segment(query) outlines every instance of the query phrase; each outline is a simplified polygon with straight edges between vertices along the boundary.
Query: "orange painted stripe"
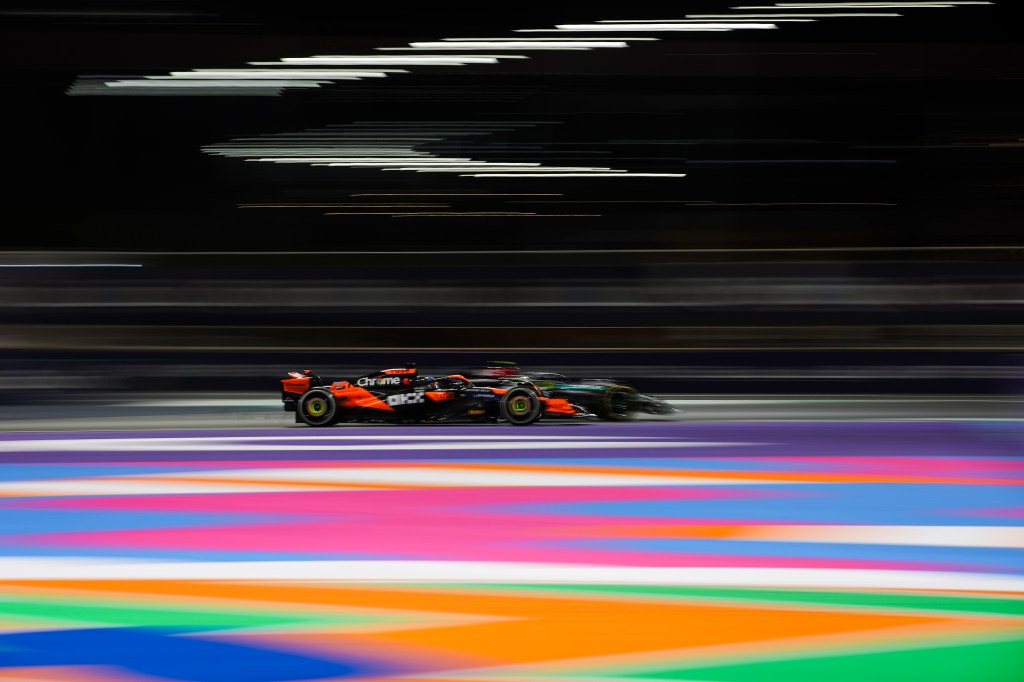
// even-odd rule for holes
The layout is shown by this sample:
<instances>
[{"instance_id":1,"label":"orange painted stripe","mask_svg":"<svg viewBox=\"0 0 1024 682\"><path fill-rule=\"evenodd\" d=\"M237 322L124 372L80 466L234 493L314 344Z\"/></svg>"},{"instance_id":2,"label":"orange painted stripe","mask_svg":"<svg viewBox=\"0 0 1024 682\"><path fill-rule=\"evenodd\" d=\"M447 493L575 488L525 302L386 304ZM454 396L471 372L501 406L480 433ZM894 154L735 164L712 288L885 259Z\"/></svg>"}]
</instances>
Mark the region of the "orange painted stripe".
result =
<instances>
[{"instance_id":1,"label":"orange painted stripe","mask_svg":"<svg viewBox=\"0 0 1024 682\"><path fill-rule=\"evenodd\" d=\"M297 604L312 603L328 605L403 609L506 617L510 620L381 633L351 633L352 640L444 651L453 651L497 665L740 643L824 634L858 633L889 628L964 620L958 618L807 610L790 604L752 605L689 603L655 603L605 599L598 595L579 597L498 594L457 588L414 589L370 588L364 586L287 585L260 583L181 583L150 581L107 583L99 581L71 581L63 584L79 589L102 589L114 593L174 593L184 596L215 596Z\"/></svg>"}]
</instances>

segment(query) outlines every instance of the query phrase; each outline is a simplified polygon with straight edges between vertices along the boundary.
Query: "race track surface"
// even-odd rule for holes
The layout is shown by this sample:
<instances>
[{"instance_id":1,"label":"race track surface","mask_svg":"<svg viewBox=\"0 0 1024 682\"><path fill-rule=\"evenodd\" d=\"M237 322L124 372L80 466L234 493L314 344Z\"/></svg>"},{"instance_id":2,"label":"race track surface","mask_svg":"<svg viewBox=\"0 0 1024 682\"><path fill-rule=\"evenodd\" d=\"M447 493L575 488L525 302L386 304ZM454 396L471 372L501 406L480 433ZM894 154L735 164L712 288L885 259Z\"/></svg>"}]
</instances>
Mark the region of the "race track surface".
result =
<instances>
[{"instance_id":1,"label":"race track surface","mask_svg":"<svg viewBox=\"0 0 1024 682\"><path fill-rule=\"evenodd\" d=\"M0 680L266 682L293 680L547 681L697 680L709 682L1020 681L1024 655L1024 425L1017 419L957 421L676 421L624 424L571 424L536 427L444 426L15 432L0 433L0 586L3 592Z\"/></svg>"}]
</instances>

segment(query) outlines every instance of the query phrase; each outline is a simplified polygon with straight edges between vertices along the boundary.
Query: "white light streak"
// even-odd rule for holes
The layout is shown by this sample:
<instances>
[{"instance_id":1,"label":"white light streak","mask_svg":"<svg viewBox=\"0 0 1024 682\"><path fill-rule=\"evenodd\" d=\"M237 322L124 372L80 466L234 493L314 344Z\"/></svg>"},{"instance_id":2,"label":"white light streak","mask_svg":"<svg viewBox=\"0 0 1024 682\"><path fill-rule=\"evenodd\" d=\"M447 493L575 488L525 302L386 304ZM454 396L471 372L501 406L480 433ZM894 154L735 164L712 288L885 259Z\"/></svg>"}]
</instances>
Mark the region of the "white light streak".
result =
<instances>
[{"instance_id":1,"label":"white light streak","mask_svg":"<svg viewBox=\"0 0 1024 682\"><path fill-rule=\"evenodd\" d=\"M237 81L251 80L256 81L279 80L283 78L290 80L317 80L325 83L335 80L360 80L373 77L385 77L387 74L375 74L371 73L359 75L353 74L326 76L311 74L307 75L301 74L275 74L271 73L247 75L243 74L208 74L186 73L181 75L158 75L142 76L143 80L159 81L178 81L189 80L193 81L206 80Z\"/></svg>"},{"instance_id":2,"label":"white light streak","mask_svg":"<svg viewBox=\"0 0 1024 682\"><path fill-rule=\"evenodd\" d=\"M592 172L625 173L629 171L605 168L581 167L546 167L535 164L531 167L523 167L513 164L482 162L467 164L457 164L445 167L437 167L421 164L386 170L407 170L421 172L459 172L480 170L484 166L495 171L514 173L574 172Z\"/></svg>"},{"instance_id":3,"label":"white light streak","mask_svg":"<svg viewBox=\"0 0 1024 682\"><path fill-rule=\"evenodd\" d=\"M697 23L682 25L670 22L661 24L655 23L617 24L613 25L603 24L575 24L555 25L559 30L593 30L602 31L627 29L632 30L689 30L742 28L747 29L771 29L778 28L772 23L752 23L718 22Z\"/></svg>"},{"instance_id":4,"label":"white light streak","mask_svg":"<svg viewBox=\"0 0 1024 682\"><path fill-rule=\"evenodd\" d=\"M470 160L462 161L454 160L422 161L416 160L412 162L407 161L359 162L344 161L346 162L316 163L312 165L367 167L409 166L410 163L415 163L415 168L450 167L465 168L471 166L487 166L505 168L539 166L541 164L533 162L513 163L493 163L485 161L476 161Z\"/></svg>"},{"instance_id":5,"label":"white light streak","mask_svg":"<svg viewBox=\"0 0 1024 682\"><path fill-rule=\"evenodd\" d=\"M542 49L563 48L581 49L586 48L628 48L628 43L621 41L534 41L530 40L512 41L447 41L415 42L409 43L410 48L425 49L429 48L450 49L462 49L485 48L491 49L524 48L538 48ZM405 48L376 48L380 49L407 49Z\"/></svg>"},{"instance_id":6,"label":"white light streak","mask_svg":"<svg viewBox=\"0 0 1024 682\"><path fill-rule=\"evenodd\" d=\"M268 88L291 87L318 88L322 84L328 84L332 81L286 80L224 80L202 79L192 80L174 79L172 80L135 80L111 81L103 83L108 87L144 87L167 88Z\"/></svg>"},{"instance_id":7,"label":"white light streak","mask_svg":"<svg viewBox=\"0 0 1024 682\"><path fill-rule=\"evenodd\" d=\"M698 23L707 23L707 19L660 19L656 20L602 20L597 23L604 24L675 24ZM733 15L722 15L714 18L728 18L733 21L745 23L759 21L759 18L748 19L740 18L735 20ZM780 22L812 22L817 20L811 19L797 19L788 18L777 20ZM774 24L776 15L764 15L764 17L771 17Z\"/></svg>"},{"instance_id":8,"label":"white light streak","mask_svg":"<svg viewBox=\"0 0 1024 682\"><path fill-rule=\"evenodd\" d=\"M534 254L569 255L597 254L726 253L798 253L891 252L898 253L922 251L926 252L989 251L1002 252L1019 251L1024 249L1023 244L967 246L942 246L818 247L741 248L699 248L681 249L669 248L647 249L517 249L485 250L463 249L456 250L376 251L308 251L125 251L114 251L100 252L96 255L171 256L211 255L218 256L318 255L360 256L381 255L442 255L465 254L479 255ZM17 251L16 254L78 255L73 251ZM475 194L451 196L477 196ZM489 194L480 194L484 196L496 196ZM388 437L392 440L398 437Z\"/></svg>"},{"instance_id":9,"label":"white light streak","mask_svg":"<svg viewBox=\"0 0 1024 682\"><path fill-rule=\"evenodd\" d=\"M508 45L501 45L462 47L455 43L438 46L424 47L381 47L373 49L383 51L407 51L414 52L425 49L441 49L455 51L463 50L474 51L497 49L507 49ZM516 46L516 50L535 51L589 51L593 48L578 46L566 46L562 47L552 46Z\"/></svg>"},{"instance_id":10,"label":"white light streak","mask_svg":"<svg viewBox=\"0 0 1024 682\"><path fill-rule=\"evenodd\" d=\"M904 15L897 13L788 13L770 14L762 13L760 14L687 14L685 18L700 19L717 19L748 18L775 19L776 17L809 18L854 17L899 17Z\"/></svg>"},{"instance_id":11,"label":"white light streak","mask_svg":"<svg viewBox=\"0 0 1024 682\"><path fill-rule=\"evenodd\" d=\"M352 194L353 197L370 196L462 196L466 197L485 196L564 196L564 193L361 193L359 194Z\"/></svg>"},{"instance_id":12,"label":"white light streak","mask_svg":"<svg viewBox=\"0 0 1024 682\"><path fill-rule=\"evenodd\" d=\"M258 208L262 209L269 208L303 209L340 208L401 208L405 209L412 208L449 208L450 204L441 202L431 203L406 203L340 203L318 204L311 203L297 204L278 203L260 204L238 204L238 208Z\"/></svg>"},{"instance_id":13,"label":"white light streak","mask_svg":"<svg viewBox=\"0 0 1024 682\"><path fill-rule=\"evenodd\" d=\"M398 204L389 206L384 204L366 204L362 208L401 208L401 211L390 210L386 211L362 212L344 211L323 213L323 215L339 216L354 215L410 215L433 216L463 215L530 216L539 215L535 212L523 211L485 211L481 210L461 211L442 204L435 206L426 204L422 205L411 204L407 205ZM419 211L411 211L410 208L430 208L435 210Z\"/></svg>"},{"instance_id":14,"label":"white light streak","mask_svg":"<svg viewBox=\"0 0 1024 682\"><path fill-rule=\"evenodd\" d=\"M424 156L426 157L304 157L266 157L251 159L251 161L281 163L314 163L328 165L363 164L375 164L380 163L404 165L413 164L442 163L460 164L471 163L485 163L479 161L475 161L467 157L459 158L446 158L435 161L431 160L439 157Z\"/></svg>"},{"instance_id":15,"label":"white light streak","mask_svg":"<svg viewBox=\"0 0 1024 682\"><path fill-rule=\"evenodd\" d=\"M499 161L439 155L414 149L418 143L448 140L457 136L481 136L555 121L516 121L469 122L464 126L458 121L419 122L415 121L395 121L384 124L364 121L311 131L288 133L252 138L239 138L217 145L203 147L205 153L221 156L242 157L245 161L281 164L304 164L312 166L424 173L455 173L465 177L511 175L527 175L543 177L630 175L642 177L686 177L675 173L631 173L627 170L598 166L575 166L545 165L538 161ZM389 146L378 146L384 138L397 141ZM439 136L417 134L417 130ZM452 215L467 215L464 210ZM461 148L451 152L460 153ZM390 211L380 215L394 214Z\"/></svg>"},{"instance_id":16,"label":"white light streak","mask_svg":"<svg viewBox=\"0 0 1024 682\"><path fill-rule=\"evenodd\" d=\"M230 69L226 70L183 71L170 72L170 76L147 76L143 78L152 79L185 78L195 79L210 78L224 78L241 79L254 78L258 79L277 78L320 78L325 79L386 77L388 72L382 71L331 69ZM406 70L390 70L393 72L398 71L407 72Z\"/></svg>"},{"instance_id":17,"label":"white light streak","mask_svg":"<svg viewBox=\"0 0 1024 682\"><path fill-rule=\"evenodd\" d=\"M427 59L435 58L442 59L452 59L467 60L476 59L489 61L490 60L502 58L519 59L528 59L523 55L492 55L475 57L453 57L449 55L423 55L422 58ZM314 56L299 58L300 59L326 59L330 60L337 59L358 59L375 60L381 58L374 55L312 55ZM282 58L287 61L294 58Z\"/></svg>"},{"instance_id":18,"label":"white light streak","mask_svg":"<svg viewBox=\"0 0 1024 682\"><path fill-rule=\"evenodd\" d=\"M787 9L806 8L810 9L821 8L855 8L859 7L872 8L904 8L908 7L921 8L932 8L955 7L951 4L919 3L880 3L876 4L866 3L822 3L800 4L786 4L780 3L775 5L759 6L737 6L733 9Z\"/></svg>"},{"instance_id":19,"label":"white light streak","mask_svg":"<svg viewBox=\"0 0 1024 682\"><path fill-rule=\"evenodd\" d=\"M181 72L171 72L171 74L215 73L232 74L259 73L265 73L289 75L294 72L309 73L335 73L343 75L348 74L373 73L410 73L407 69L384 68L362 69L291 69L287 68L265 69L233 68L199 68Z\"/></svg>"},{"instance_id":20,"label":"white light streak","mask_svg":"<svg viewBox=\"0 0 1024 682\"><path fill-rule=\"evenodd\" d=\"M769 6L737 6L733 9L756 9L780 7L785 8L842 8L846 7L853 8L859 7L872 8L915 8L954 7L960 5L991 5L993 2L955 0L941 0L937 2L805 2L782 2Z\"/></svg>"},{"instance_id":21,"label":"white light streak","mask_svg":"<svg viewBox=\"0 0 1024 682\"><path fill-rule=\"evenodd\" d=\"M686 174L663 173L641 173L615 172L607 173L595 172L593 173L542 173L520 174L511 173L507 174L503 173L480 173L463 175L463 177L686 177Z\"/></svg>"},{"instance_id":22,"label":"white light streak","mask_svg":"<svg viewBox=\"0 0 1024 682\"><path fill-rule=\"evenodd\" d=\"M511 37L502 37L500 38L444 38L443 41L448 42L460 42L483 41L489 42L496 41L506 41L513 42L522 40L521 38ZM591 41L591 38L569 37L560 37L554 38L538 37L536 38L531 38L529 42L556 41ZM659 38L647 37L619 37L618 40L627 41L656 41L660 40ZM639 21L631 23L641 23Z\"/></svg>"},{"instance_id":23,"label":"white light streak","mask_svg":"<svg viewBox=\"0 0 1024 682\"><path fill-rule=\"evenodd\" d=\"M623 30L650 31L666 31L699 32L707 31L716 32L734 31L734 27L706 27L700 24L685 25L679 24L666 24L624 25L620 26L610 25L590 24L592 25L580 25L576 28L530 29L516 29L515 32L558 32L562 31L585 32L613 32ZM742 27L749 28L752 24L743 24ZM736 22L735 27L739 27L742 25ZM775 28L774 24L771 28Z\"/></svg>"},{"instance_id":24,"label":"white light streak","mask_svg":"<svg viewBox=\"0 0 1024 682\"><path fill-rule=\"evenodd\" d=\"M445 217L458 217L462 216L483 217L507 217L524 218L547 217L601 217L603 214L540 214L528 213L516 214L494 213L452 213L450 214L432 214L435 215L442 215ZM392 217L414 217L422 214L410 213L406 214L402 213L395 213Z\"/></svg>"},{"instance_id":25,"label":"white light streak","mask_svg":"<svg viewBox=\"0 0 1024 682\"><path fill-rule=\"evenodd\" d=\"M268 64L285 64L326 65L330 64L343 65L390 64L422 64L443 63L472 64L493 64L498 63L500 59L528 59L527 55L472 55L460 56L444 54L440 55L423 55L391 56L381 55L343 56L318 55L307 57L282 58L280 62L272 62ZM248 62L252 65L260 65L269 63Z\"/></svg>"},{"instance_id":26,"label":"white light streak","mask_svg":"<svg viewBox=\"0 0 1024 682\"><path fill-rule=\"evenodd\" d=\"M371 66L377 63L392 65L425 66L464 66L465 62L456 61L456 56L449 59L416 60L411 56L404 61L376 62L360 62L340 60L334 61L309 59L305 60L299 58L289 62L247 62L247 64L257 66L317 66L334 65ZM484 62L488 64L497 62Z\"/></svg>"},{"instance_id":27,"label":"white light streak","mask_svg":"<svg viewBox=\"0 0 1024 682\"><path fill-rule=\"evenodd\" d=\"M45 263L43 264L0 264L0 268L117 268L121 267L130 268L140 268L144 265L138 264L112 263L95 263L73 264L57 264Z\"/></svg>"},{"instance_id":28,"label":"white light streak","mask_svg":"<svg viewBox=\"0 0 1024 682\"><path fill-rule=\"evenodd\" d=\"M499 63L499 59L510 59L515 58L528 59L525 55L466 56L452 55L434 55L429 57L418 55L391 56L381 55L363 59L343 58L291 58L276 62L247 62L247 64L257 66L292 66L303 65L307 66L346 65L360 66L375 65L441 66L462 66L468 64L494 64Z\"/></svg>"}]
</instances>

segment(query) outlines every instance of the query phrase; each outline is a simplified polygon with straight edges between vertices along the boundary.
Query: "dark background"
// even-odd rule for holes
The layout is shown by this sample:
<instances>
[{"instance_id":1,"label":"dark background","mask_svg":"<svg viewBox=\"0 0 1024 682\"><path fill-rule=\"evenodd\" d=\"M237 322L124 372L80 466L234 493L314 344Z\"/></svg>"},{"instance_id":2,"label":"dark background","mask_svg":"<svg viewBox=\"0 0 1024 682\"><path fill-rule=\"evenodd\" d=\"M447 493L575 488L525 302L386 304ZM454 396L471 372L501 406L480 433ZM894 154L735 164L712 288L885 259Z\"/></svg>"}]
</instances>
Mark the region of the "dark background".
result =
<instances>
[{"instance_id":1,"label":"dark background","mask_svg":"<svg viewBox=\"0 0 1024 682\"><path fill-rule=\"evenodd\" d=\"M265 96L91 96L75 89L102 76L137 77L318 54L374 54L373 48L448 37L547 37L511 30L611 19L663 19L727 11L732 2L688 2L685 12L662 3L590 4L578 11L534 3L466 7L444 3L421 7L137 1L122 3L5 3L0 14L6 161L3 244L0 270L0 382L17 396L67 390L264 389L276 374L302 365L342 374L406 359L453 369L494 357L588 374L608 367L648 390L680 392L892 391L897 392L1019 392L1024 294L1022 50L1006 4L899 10L900 18L831 18L812 23L781 23L776 31L617 34L661 38L626 48L575 52L508 52L532 57L493 65L411 68L412 73ZM685 178L474 178L443 174L255 163L203 153L229 141L344 126L404 122L520 122L514 131L461 143L465 157L688 174ZM526 211L550 216L393 216L395 202L444 202L452 212ZM555 194L559 196L353 196L482 193ZM23 267L103 264L143 267ZM333 202L371 206L322 209Z\"/></svg>"}]
</instances>

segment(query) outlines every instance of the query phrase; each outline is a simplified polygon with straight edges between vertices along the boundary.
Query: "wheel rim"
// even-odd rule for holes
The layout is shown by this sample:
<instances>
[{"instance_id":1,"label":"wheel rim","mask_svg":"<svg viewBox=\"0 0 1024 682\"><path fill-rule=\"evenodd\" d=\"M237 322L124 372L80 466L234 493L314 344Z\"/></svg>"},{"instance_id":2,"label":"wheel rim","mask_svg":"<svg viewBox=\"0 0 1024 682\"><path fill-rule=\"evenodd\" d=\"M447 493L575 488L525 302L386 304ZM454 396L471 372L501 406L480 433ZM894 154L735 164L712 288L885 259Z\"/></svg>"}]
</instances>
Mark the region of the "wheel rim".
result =
<instances>
[{"instance_id":1,"label":"wheel rim","mask_svg":"<svg viewBox=\"0 0 1024 682\"><path fill-rule=\"evenodd\" d=\"M629 411L630 401L628 397L628 394L622 391L614 391L610 397L610 407L612 412L619 415L625 414Z\"/></svg>"},{"instance_id":2,"label":"wheel rim","mask_svg":"<svg viewBox=\"0 0 1024 682\"><path fill-rule=\"evenodd\" d=\"M327 410L327 402L321 398L316 398L307 402L307 411L311 416L318 417L323 415Z\"/></svg>"},{"instance_id":3,"label":"wheel rim","mask_svg":"<svg viewBox=\"0 0 1024 682\"><path fill-rule=\"evenodd\" d=\"M637 392L633 389L623 386L616 386L611 388L605 396L603 406L604 412L603 414L604 418L616 421L624 421L633 419L633 415L635 396Z\"/></svg>"},{"instance_id":4,"label":"wheel rim","mask_svg":"<svg viewBox=\"0 0 1024 682\"><path fill-rule=\"evenodd\" d=\"M510 402L510 408L513 413L520 415L528 413L531 405L530 401L525 397L520 397Z\"/></svg>"}]
</instances>

